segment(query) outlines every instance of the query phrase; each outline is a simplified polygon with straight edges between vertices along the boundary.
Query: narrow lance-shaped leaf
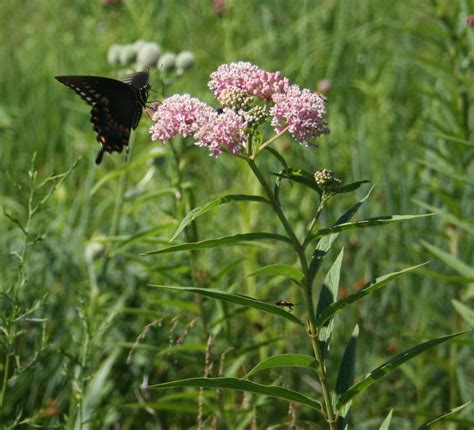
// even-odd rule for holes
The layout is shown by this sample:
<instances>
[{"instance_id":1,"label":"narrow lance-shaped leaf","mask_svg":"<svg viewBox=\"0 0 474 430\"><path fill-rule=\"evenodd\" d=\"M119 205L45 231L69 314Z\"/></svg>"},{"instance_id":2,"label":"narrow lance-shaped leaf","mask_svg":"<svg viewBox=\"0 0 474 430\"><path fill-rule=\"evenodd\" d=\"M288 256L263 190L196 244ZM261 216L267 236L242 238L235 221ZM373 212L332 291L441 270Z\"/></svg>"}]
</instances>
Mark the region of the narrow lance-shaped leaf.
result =
<instances>
[{"instance_id":1,"label":"narrow lance-shaped leaf","mask_svg":"<svg viewBox=\"0 0 474 430\"><path fill-rule=\"evenodd\" d=\"M418 430L425 430L433 428L445 419L459 412L466 407L471 404L471 401L468 402L453 409L452 410L448 412L431 419L420 426L419 425Z\"/></svg>"},{"instance_id":2,"label":"narrow lance-shaped leaf","mask_svg":"<svg viewBox=\"0 0 474 430\"><path fill-rule=\"evenodd\" d=\"M317 306L316 316L319 316L323 311L326 308L335 302L337 298L339 286L340 274L344 250L343 248L329 270L326 276L321 289ZM330 345L330 340L334 323L332 319L328 319L320 329L318 339L320 343L320 347L324 361L326 355L329 351Z\"/></svg>"},{"instance_id":3,"label":"narrow lance-shaped leaf","mask_svg":"<svg viewBox=\"0 0 474 430\"><path fill-rule=\"evenodd\" d=\"M389 430L390 425L392 417L393 411L393 409L391 409L389 413L382 423L379 429L380 430Z\"/></svg>"},{"instance_id":4,"label":"narrow lance-shaped leaf","mask_svg":"<svg viewBox=\"0 0 474 430\"><path fill-rule=\"evenodd\" d=\"M188 213L183 219L175 232L170 240L170 242L174 241L184 229L196 219L202 215L217 207L226 203L232 202L245 201L254 202L269 203L268 200L260 196L254 195L246 195L240 194L238 195L225 195L214 199L210 201L205 204L195 208Z\"/></svg>"},{"instance_id":5,"label":"narrow lance-shaped leaf","mask_svg":"<svg viewBox=\"0 0 474 430\"><path fill-rule=\"evenodd\" d=\"M312 174L302 169L297 169L289 168L285 169L278 173L273 173L278 177L302 184L315 191L320 195L322 194L322 190L317 184Z\"/></svg>"},{"instance_id":6,"label":"narrow lance-shaped leaf","mask_svg":"<svg viewBox=\"0 0 474 430\"><path fill-rule=\"evenodd\" d=\"M355 367L357 347L357 343L359 332L359 328L357 324L353 331L350 339L346 347L340 364L336 381L335 390L336 398L346 391L354 382ZM342 429L346 428L347 423L351 406L351 402L349 400L340 411L340 418L338 419L337 426Z\"/></svg>"},{"instance_id":7,"label":"narrow lance-shaped leaf","mask_svg":"<svg viewBox=\"0 0 474 430\"><path fill-rule=\"evenodd\" d=\"M349 388L336 402L336 407L338 410L341 408L355 396L363 391L378 379L384 376L415 356L431 348L468 332L469 331L464 331L429 340L399 354L389 360L373 370L360 381Z\"/></svg>"},{"instance_id":8,"label":"narrow lance-shaped leaf","mask_svg":"<svg viewBox=\"0 0 474 430\"><path fill-rule=\"evenodd\" d=\"M322 237L319 241L312 255L309 270L309 274L311 281L315 277L321 265L324 258L339 234L340 233L334 233L327 236ZM369 197L374 187L371 188L365 197L360 200L347 211L336 221L335 226L345 223L350 220L363 204ZM306 239L303 246L307 246L308 242Z\"/></svg>"},{"instance_id":9,"label":"narrow lance-shaped leaf","mask_svg":"<svg viewBox=\"0 0 474 430\"><path fill-rule=\"evenodd\" d=\"M187 292L230 302L243 306L260 310L286 319L302 326L304 325L297 317L275 305L266 302L260 301L250 297L238 294L225 292L215 289L191 287L172 286L160 285L151 285L149 286L160 288L184 292Z\"/></svg>"},{"instance_id":10,"label":"narrow lance-shaped leaf","mask_svg":"<svg viewBox=\"0 0 474 430\"><path fill-rule=\"evenodd\" d=\"M372 294L390 282L406 273L421 267L427 263L421 264L407 268L398 272L393 272L377 278L371 281L358 291L350 295L343 299L336 302L325 308L323 312L316 317L316 325L320 326L331 317L336 312L357 301L370 294Z\"/></svg>"},{"instance_id":11,"label":"narrow lance-shaped leaf","mask_svg":"<svg viewBox=\"0 0 474 430\"><path fill-rule=\"evenodd\" d=\"M312 234L308 240L309 241L322 236L325 236L352 230L370 227L381 226L402 222L426 217L435 215L433 214L423 214L419 215L402 215L380 216L358 221L336 225L330 228L325 229L321 229Z\"/></svg>"},{"instance_id":12,"label":"narrow lance-shaped leaf","mask_svg":"<svg viewBox=\"0 0 474 430\"><path fill-rule=\"evenodd\" d=\"M304 277L303 273L294 267L286 264L273 264L261 268L246 276L283 276L291 279L300 284Z\"/></svg>"},{"instance_id":13,"label":"narrow lance-shaped leaf","mask_svg":"<svg viewBox=\"0 0 474 430\"><path fill-rule=\"evenodd\" d=\"M302 354L294 354L290 353L288 354L283 354L277 355L264 359L245 375L246 379L258 372L275 368L288 367L300 367L311 368L316 369L317 363L313 357L308 355Z\"/></svg>"},{"instance_id":14,"label":"narrow lance-shaped leaf","mask_svg":"<svg viewBox=\"0 0 474 430\"><path fill-rule=\"evenodd\" d=\"M363 181L358 181L347 184L342 186L335 191L338 194L346 193L351 192L356 190L362 186L363 184L370 183L370 181L368 180L361 180Z\"/></svg>"},{"instance_id":15,"label":"narrow lance-shaped leaf","mask_svg":"<svg viewBox=\"0 0 474 430\"><path fill-rule=\"evenodd\" d=\"M262 232L257 233L247 233L221 237L219 238L195 242L190 242L171 246L156 250L140 254L143 255L150 255L184 251L191 250L207 249L210 248L224 246L230 246L248 242L267 240L275 240L291 244L291 241L286 237L278 234Z\"/></svg>"},{"instance_id":16,"label":"narrow lance-shaped leaf","mask_svg":"<svg viewBox=\"0 0 474 430\"><path fill-rule=\"evenodd\" d=\"M211 388L230 389L239 391L243 391L270 396L284 400L299 403L308 406L322 414L322 406L320 402L314 399L295 391L282 387L258 384L249 380L225 377L219 377L217 378L193 378L180 380L156 385L148 386L147 389L161 389L187 387L200 387Z\"/></svg>"}]
</instances>

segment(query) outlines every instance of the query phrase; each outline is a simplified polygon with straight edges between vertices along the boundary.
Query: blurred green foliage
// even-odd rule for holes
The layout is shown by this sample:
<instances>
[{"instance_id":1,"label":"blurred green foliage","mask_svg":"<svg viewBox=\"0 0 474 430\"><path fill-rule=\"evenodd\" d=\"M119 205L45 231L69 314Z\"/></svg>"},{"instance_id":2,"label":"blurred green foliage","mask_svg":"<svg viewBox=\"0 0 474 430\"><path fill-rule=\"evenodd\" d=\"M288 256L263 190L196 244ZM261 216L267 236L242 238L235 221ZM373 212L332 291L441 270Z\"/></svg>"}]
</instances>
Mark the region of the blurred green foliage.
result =
<instances>
[{"instance_id":1,"label":"blurred green foliage","mask_svg":"<svg viewBox=\"0 0 474 430\"><path fill-rule=\"evenodd\" d=\"M206 151L178 141L173 148L150 141L146 116L133 136L130 165L120 155L108 156L99 170L93 162L98 148L84 103L52 78L61 74L117 75L118 70L107 63L108 46L143 39L158 42L164 51L193 51L196 66L165 88L165 95L186 92L212 102L207 83L209 74L221 63L245 60L271 71L280 70L294 82L314 90L323 78L330 81L328 110L331 133L315 151L284 140L278 144L291 162L310 171L330 167L346 182L369 179L377 185L361 216L434 211L442 214L416 223L346 235L341 285L352 292L366 279L432 258L430 268L398 281L400 285L362 303L336 322L332 365L335 370L355 322L360 326L357 375L364 374L398 352L425 339L469 327L450 302L453 298L473 308L473 278L456 261L472 267L474 257L473 234L473 74L474 34L464 21L474 10L474 0L381 2L376 0L274 1L226 0L222 11L210 0L126 0L121 4L103 4L97 0L3 0L0 5L0 202L8 216L0 217L1 316L0 371L3 397L0 419L4 428L28 428L33 425L63 428L193 428L199 411L198 392L150 392L140 386L205 374L205 352L209 332L215 335L212 353L216 375L220 364L226 376L242 376L260 359L277 352L302 351L301 339L277 319L233 306L162 293L146 284L214 286L264 299L300 300L288 293L289 283L244 278L263 264L293 262L270 246L205 251L192 255L140 257L139 253L165 245L187 210L185 202L203 203L220 192L257 194L259 189L241 162L230 157L210 158ZM416 358L353 402L354 429L377 428L393 406L392 426L408 429L473 398L472 335ZM205 428L212 428L214 415L222 428L248 428L253 419L258 429L289 422L287 406L264 397L252 398L208 390L201 402ZM199 221L191 239L219 237L231 233L272 230L272 220L254 205L227 206ZM34 152L38 182L70 170L80 156L78 166L62 181L31 220L28 209L32 187L30 169ZM309 194L298 187L285 188L282 196L288 215L298 232L314 205ZM312 392L314 379L299 372L283 371L262 376L267 383L275 381ZM469 410L449 423L452 428L473 428L474 412ZM324 214L325 226L353 202L349 198ZM304 409L293 411L302 424L315 418ZM266 171L277 171L277 163L269 157L264 164ZM42 201L48 189L34 189L33 198ZM159 74L151 76L154 88L160 93ZM29 228L27 237L12 219ZM24 263L16 256L25 249Z\"/></svg>"}]
</instances>

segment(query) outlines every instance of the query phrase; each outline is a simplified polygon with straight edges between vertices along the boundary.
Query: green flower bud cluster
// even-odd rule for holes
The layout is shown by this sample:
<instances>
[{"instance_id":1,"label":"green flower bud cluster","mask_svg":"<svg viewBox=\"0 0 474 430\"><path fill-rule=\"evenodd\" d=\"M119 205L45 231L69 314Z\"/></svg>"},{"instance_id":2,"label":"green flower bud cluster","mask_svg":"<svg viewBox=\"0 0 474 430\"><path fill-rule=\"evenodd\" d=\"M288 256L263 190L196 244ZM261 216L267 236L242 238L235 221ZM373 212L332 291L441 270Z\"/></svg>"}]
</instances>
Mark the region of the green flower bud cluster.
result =
<instances>
[{"instance_id":1,"label":"green flower bud cluster","mask_svg":"<svg viewBox=\"0 0 474 430\"><path fill-rule=\"evenodd\" d=\"M232 109L236 111L241 110L248 110L252 102L252 97L245 91L241 89L236 88L224 89L218 97L218 100L222 107L227 107Z\"/></svg>"},{"instance_id":2,"label":"green flower bud cluster","mask_svg":"<svg viewBox=\"0 0 474 430\"><path fill-rule=\"evenodd\" d=\"M109 64L125 66L130 65L137 70L146 70L154 67L160 70L168 73L175 70L177 74L182 74L185 70L190 68L194 63L194 54L189 51L183 51L178 54L170 52L166 52L162 54L162 49L158 43L141 40L137 40L136 42L124 45L116 44L111 45L106 56Z\"/></svg>"},{"instance_id":3,"label":"green flower bud cluster","mask_svg":"<svg viewBox=\"0 0 474 430\"><path fill-rule=\"evenodd\" d=\"M339 188L342 182L340 179L336 178L334 174L331 170L327 169L323 169L315 172L314 177L317 184L321 189L331 191L335 190Z\"/></svg>"},{"instance_id":4,"label":"green flower bud cluster","mask_svg":"<svg viewBox=\"0 0 474 430\"><path fill-rule=\"evenodd\" d=\"M245 113L245 117L247 121L250 126L257 126L264 123L268 116L268 114L265 107L257 105L253 107Z\"/></svg>"}]
</instances>

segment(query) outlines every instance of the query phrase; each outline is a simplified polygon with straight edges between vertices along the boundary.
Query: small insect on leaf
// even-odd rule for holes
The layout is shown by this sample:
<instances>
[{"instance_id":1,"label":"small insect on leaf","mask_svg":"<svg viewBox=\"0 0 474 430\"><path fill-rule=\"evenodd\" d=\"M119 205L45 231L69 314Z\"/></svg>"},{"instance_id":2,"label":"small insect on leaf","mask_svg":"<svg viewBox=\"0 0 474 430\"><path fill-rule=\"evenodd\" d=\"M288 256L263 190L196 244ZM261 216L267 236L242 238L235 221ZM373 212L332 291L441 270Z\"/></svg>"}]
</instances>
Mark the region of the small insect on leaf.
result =
<instances>
[{"instance_id":1,"label":"small insect on leaf","mask_svg":"<svg viewBox=\"0 0 474 430\"><path fill-rule=\"evenodd\" d=\"M280 300L280 301L275 302L276 305L281 307L285 307L289 309L287 310L290 312L292 312L293 308L295 305L295 304L289 301L284 300Z\"/></svg>"},{"instance_id":2,"label":"small insect on leaf","mask_svg":"<svg viewBox=\"0 0 474 430\"><path fill-rule=\"evenodd\" d=\"M92 106L91 113L91 122L96 133L96 138L101 147L95 163L100 165L104 152L122 152L123 148L128 145L131 130L137 127L141 117L143 109L146 105L150 88L148 81L149 77L148 72L143 71L126 76L122 81L103 77L91 76L56 76L57 80L72 89L87 103Z\"/></svg>"}]
</instances>

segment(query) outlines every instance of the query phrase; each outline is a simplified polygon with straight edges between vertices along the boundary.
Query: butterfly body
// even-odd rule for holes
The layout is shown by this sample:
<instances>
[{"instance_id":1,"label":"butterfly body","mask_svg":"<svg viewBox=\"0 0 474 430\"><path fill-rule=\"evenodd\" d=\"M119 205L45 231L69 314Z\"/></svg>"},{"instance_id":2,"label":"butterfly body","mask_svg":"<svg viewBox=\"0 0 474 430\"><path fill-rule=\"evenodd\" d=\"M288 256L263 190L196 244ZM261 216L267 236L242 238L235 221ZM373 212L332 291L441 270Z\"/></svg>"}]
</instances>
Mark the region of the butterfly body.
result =
<instances>
[{"instance_id":1,"label":"butterfly body","mask_svg":"<svg viewBox=\"0 0 474 430\"><path fill-rule=\"evenodd\" d=\"M137 127L149 95L148 72L138 72L128 76L122 81L103 77L74 75L68 76L56 76L57 80L72 89L85 101L92 106L91 113L91 122L101 148L96 160L97 165L101 163L104 152L122 152L123 148L128 145L131 130Z\"/></svg>"}]
</instances>

